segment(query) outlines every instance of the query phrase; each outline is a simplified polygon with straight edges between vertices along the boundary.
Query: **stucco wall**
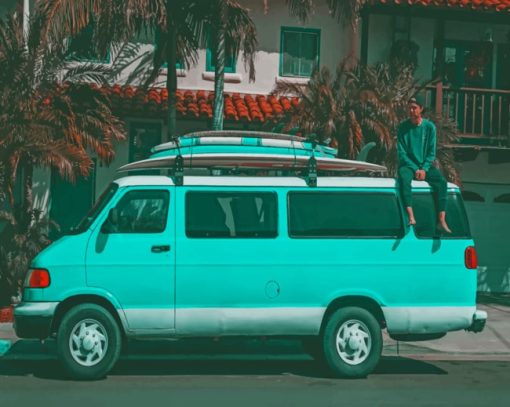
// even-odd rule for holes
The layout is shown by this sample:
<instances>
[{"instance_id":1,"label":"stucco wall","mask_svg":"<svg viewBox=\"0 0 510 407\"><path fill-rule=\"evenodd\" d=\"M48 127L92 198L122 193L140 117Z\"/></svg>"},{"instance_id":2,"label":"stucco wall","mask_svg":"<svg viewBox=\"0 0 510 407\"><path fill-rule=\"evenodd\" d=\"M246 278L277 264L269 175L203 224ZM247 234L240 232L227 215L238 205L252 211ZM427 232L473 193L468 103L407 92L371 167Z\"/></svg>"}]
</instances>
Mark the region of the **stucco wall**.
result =
<instances>
[{"instance_id":1,"label":"stucco wall","mask_svg":"<svg viewBox=\"0 0 510 407\"><path fill-rule=\"evenodd\" d=\"M330 16L327 6L323 3L317 6L314 13L305 24L301 23L295 18L290 17L287 7L284 2L269 2L270 8L268 12L264 13L263 2L259 0L248 0L241 2L249 8L251 17L256 24L259 47L255 57L256 71L256 79L253 83L249 81L249 74L242 59L242 54L238 56L235 74L226 75L225 91L256 94L268 94L273 88L279 77L280 51L280 27L299 27L320 29L320 66L326 66L334 71L338 64L348 53L350 49L351 35L350 28L345 28L335 19ZM182 76L178 77L178 87L182 89L203 90L213 91L214 87L214 78L213 73L208 73L209 79L203 79L206 74L206 51L202 49L198 53L198 59L196 65L187 70L181 72ZM159 78L162 87L166 78L166 71Z\"/></svg>"}]
</instances>

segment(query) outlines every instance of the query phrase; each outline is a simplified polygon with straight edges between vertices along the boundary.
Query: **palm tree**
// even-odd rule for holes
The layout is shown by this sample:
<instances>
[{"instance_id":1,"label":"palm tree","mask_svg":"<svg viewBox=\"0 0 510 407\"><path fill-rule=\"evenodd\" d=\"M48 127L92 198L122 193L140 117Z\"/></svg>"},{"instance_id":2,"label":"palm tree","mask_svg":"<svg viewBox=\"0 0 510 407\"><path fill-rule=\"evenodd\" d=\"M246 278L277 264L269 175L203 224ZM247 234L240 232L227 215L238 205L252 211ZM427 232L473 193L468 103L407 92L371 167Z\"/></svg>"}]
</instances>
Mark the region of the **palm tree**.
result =
<instances>
[{"instance_id":1,"label":"palm tree","mask_svg":"<svg viewBox=\"0 0 510 407\"><path fill-rule=\"evenodd\" d=\"M0 211L0 220L7 223L0 233L0 284L3 288L0 296L15 295L18 285L31 260L49 241L46 235L49 222L41 216L41 211L33 208L32 189L32 176L34 167L50 168L72 181L77 177L87 175L92 164L89 152L94 152L103 163L109 163L114 155L113 143L124 139L124 129L119 119L112 114L108 100L94 84L106 84L109 68L86 65L72 67L66 58L67 50L63 41L48 44L44 38L42 15L36 15L31 22L28 37L24 37L22 22L17 18L0 19L0 183L0 189L7 192L10 209ZM20 173L23 178L23 200L21 204L14 202L13 187Z\"/></svg>"},{"instance_id":2,"label":"palm tree","mask_svg":"<svg viewBox=\"0 0 510 407\"><path fill-rule=\"evenodd\" d=\"M6 186L12 197L12 189L18 171L22 170L24 178L24 202L27 209L32 207L32 175L34 167L48 167L57 170L62 176L72 180L79 175L87 175L92 163L87 151L95 152L99 159L107 164L114 156L113 142L124 139L124 131L121 121L113 115L107 98L91 83L106 84L110 69L87 64L72 68L66 58L66 47L55 44L48 45L42 36L43 17L37 14L31 24L28 37L25 42L21 20L15 17L0 21L0 161L5 177Z\"/></svg>"},{"instance_id":3,"label":"palm tree","mask_svg":"<svg viewBox=\"0 0 510 407\"><path fill-rule=\"evenodd\" d=\"M209 1L205 0L202 6L206 14L205 19L208 20L209 29L213 37L215 73L215 95L213 121L213 130L223 130L224 80L225 63L227 55L233 56L237 56L241 47L243 50L243 58L248 67L250 81L255 81L255 76L254 57L257 45L256 32L256 28L254 23L249 16L248 11L236 1L232 0L219 0Z\"/></svg>"},{"instance_id":4,"label":"palm tree","mask_svg":"<svg viewBox=\"0 0 510 407\"><path fill-rule=\"evenodd\" d=\"M392 102L382 93L374 87L366 86L371 80L371 76L376 74L369 68L357 67L353 69L347 69L343 63L334 75L325 67L313 73L309 83L305 86L286 82L277 84L273 92L276 96L293 94L300 99L300 103L291 114L287 123L287 128L300 127L308 137L316 137L318 142L330 142L338 148L338 156L344 158L355 159L366 142L375 141L381 149L389 150L393 143L391 132L391 123L396 120Z\"/></svg>"},{"instance_id":5,"label":"palm tree","mask_svg":"<svg viewBox=\"0 0 510 407\"><path fill-rule=\"evenodd\" d=\"M49 32L57 36L63 31L71 35L75 35L92 22L95 27L95 42L100 52L104 51L111 41L127 41L135 34L144 32L159 38L159 42L153 53L148 54L140 58L140 67L134 71L138 79L143 76L145 85L151 84L158 76L162 65L167 62L167 72L166 87L168 91L168 139L176 138L176 103L177 75L176 64L178 60L188 67L196 62L198 49L210 45L209 31L215 32L212 42L215 53L215 110L214 127L221 127L223 116L223 75L225 63L225 44L229 44L230 50L235 56L242 49L244 62L249 68L250 80L254 80L254 65L253 61L256 45L256 30L247 10L234 0L112 0L108 2L101 0L45 0L37 3L47 17Z\"/></svg>"},{"instance_id":6,"label":"palm tree","mask_svg":"<svg viewBox=\"0 0 510 407\"><path fill-rule=\"evenodd\" d=\"M347 68L345 63L340 65L334 78L326 67L314 72L308 85L304 86L288 83L279 83L272 92L276 95L296 95L300 100L300 104L283 120L287 128L298 127L308 138L316 138L318 142L329 143L338 148L338 157L355 159L365 144L371 141L376 143L375 155L372 159L387 166L389 176L395 176L397 171L397 157L395 145L395 137L399 123L407 117L407 103L411 96L427 85L419 85L413 77L414 66L403 67L397 74L391 64L379 64L375 66L367 66L359 65ZM454 159L452 151L448 146L456 142L458 134L454 123L437 115L432 114L427 117L437 125L437 164L449 180L459 184L459 174Z\"/></svg>"}]
</instances>

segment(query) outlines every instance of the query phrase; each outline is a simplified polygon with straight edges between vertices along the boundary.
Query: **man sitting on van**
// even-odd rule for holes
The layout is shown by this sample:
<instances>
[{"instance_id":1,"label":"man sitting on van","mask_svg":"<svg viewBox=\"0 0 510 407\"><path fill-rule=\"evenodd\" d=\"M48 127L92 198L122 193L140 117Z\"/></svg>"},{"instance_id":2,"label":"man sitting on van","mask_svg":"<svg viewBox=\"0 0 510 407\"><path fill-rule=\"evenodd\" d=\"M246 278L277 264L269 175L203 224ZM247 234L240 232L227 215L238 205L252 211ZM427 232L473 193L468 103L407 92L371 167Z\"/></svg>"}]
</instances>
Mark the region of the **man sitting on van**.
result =
<instances>
[{"instance_id":1,"label":"man sitting on van","mask_svg":"<svg viewBox=\"0 0 510 407\"><path fill-rule=\"evenodd\" d=\"M409 118L401 123L398 130L397 150L399 161L399 178L403 202L409 218L409 225L415 225L416 221L412 207L412 180L425 181L430 184L438 199L438 229L448 233L452 233L446 222L447 182L438 169L433 166L436 155L436 128L434 123L422 117L424 106L421 98L417 96L410 99L408 103Z\"/></svg>"}]
</instances>

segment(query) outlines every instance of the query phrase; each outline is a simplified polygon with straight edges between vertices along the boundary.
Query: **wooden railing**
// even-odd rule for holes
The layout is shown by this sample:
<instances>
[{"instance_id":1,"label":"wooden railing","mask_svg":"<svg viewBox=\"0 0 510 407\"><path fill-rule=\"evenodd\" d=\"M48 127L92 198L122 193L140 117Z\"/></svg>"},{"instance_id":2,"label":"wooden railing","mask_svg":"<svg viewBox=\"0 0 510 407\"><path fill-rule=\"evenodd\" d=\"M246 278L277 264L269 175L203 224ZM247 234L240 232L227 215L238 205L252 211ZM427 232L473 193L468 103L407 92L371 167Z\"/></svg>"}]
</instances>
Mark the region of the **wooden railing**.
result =
<instances>
[{"instance_id":1,"label":"wooden railing","mask_svg":"<svg viewBox=\"0 0 510 407\"><path fill-rule=\"evenodd\" d=\"M435 110L455 121L462 137L476 139L484 144L510 148L510 91L491 89L465 88L453 88L439 84L427 87L425 94L425 105Z\"/></svg>"}]
</instances>

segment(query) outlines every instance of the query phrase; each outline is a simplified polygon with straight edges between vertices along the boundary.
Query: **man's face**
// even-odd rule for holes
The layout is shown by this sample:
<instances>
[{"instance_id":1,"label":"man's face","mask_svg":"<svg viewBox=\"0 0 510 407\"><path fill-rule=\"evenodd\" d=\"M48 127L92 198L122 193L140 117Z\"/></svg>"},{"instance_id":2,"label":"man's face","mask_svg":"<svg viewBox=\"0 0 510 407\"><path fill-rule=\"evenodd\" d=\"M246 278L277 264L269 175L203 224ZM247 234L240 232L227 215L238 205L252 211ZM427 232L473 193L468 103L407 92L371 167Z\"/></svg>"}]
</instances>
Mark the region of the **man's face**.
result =
<instances>
[{"instance_id":1,"label":"man's face","mask_svg":"<svg viewBox=\"0 0 510 407\"><path fill-rule=\"evenodd\" d=\"M412 120L417 120L421 117L423 109L421 106L416 103L412 102L408 104L409 114L409 115Z\"/></svg>"}]
</instances>

